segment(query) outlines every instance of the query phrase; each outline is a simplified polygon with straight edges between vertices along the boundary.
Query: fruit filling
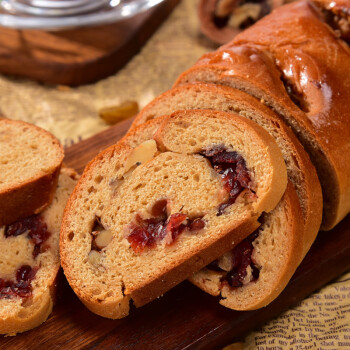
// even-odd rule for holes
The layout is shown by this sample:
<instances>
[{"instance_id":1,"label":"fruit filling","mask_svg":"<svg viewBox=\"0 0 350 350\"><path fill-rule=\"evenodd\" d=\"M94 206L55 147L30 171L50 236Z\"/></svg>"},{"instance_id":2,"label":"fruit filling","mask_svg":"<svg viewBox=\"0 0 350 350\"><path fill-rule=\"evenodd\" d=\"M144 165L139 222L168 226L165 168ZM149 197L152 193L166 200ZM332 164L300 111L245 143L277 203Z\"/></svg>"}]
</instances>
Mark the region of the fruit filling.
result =
<instances>
[{"instance_id":1,"label":"fruit filling","mask_svg":"<svg viewBox=\"0 0 350 350\"><path fill-rule=\"evenodd\" d=\"M260 271L258 265L257 267L252 258L252 254L254 249L253 245L253 241L257 238L259 234L258 229L249 236L237 245L232 251L232 265L230 271L225 271L227 273L220 279L223 284L227 284L233 288L240 287L250 282L255 281L259 278ZM218 264L218 259L206 267L216 271L224 271L224 270L220 268ZM248 270L250 266L251 275L248 277Z\"/></svg>"},{"instance_id":2,"label":"fruit filling","mask_svg":"<svg viewBox=\"0 0 350 350\"><path fill-rule=\"evenodd\" d=\"M186 214L180 213L175 213L169 216L167 213L167 199L159 199L153 206L150 212L152 217L145 219L143 219L140 214L136 214L134 222L130 223L127 227L127 239L130 244L132 249L137 253L141 253L146 247L154 247L156 243L164 239L167 245L171 245L176 241L177 237L185 231L192 232L199 231L205 227L205 222L199 217L190 219Z\"/></svg>"},{"instance_id":3,"label":"fruit filling","mask_svg":"<svg viewBox=\"0 0 350 350\"><path fill-rule=\"evenodd\" d=\"M43 245L48 239L51 235L47 228L47 226L40 215L34 215L17 221L12 224L5 227L5 237L7 238L11 236L18 236L22 234L27 234L27 237L34 243L33 257L36 258L38 254L44 251Z\"/></svg>"},{"instance_id":4,"label":"fruit filling","mask_svg":"<svg viewBox=\"0 0 350 350\"><path fill-rule=\"evenodd\" d=\"M26 298L32 296L32 289L31 282L35 277L38 268L36 267L33 268L28 265L23 265L17 270L16 275L16 281L5 280L0 278L0 299L8 299L16 297Z\"/></svg>"},{"instance_id":5,"label":"fruit filling","mask_svg":"<svg viewBox=\"0 0 350 350\"><path fill-rule=\"evenodd\" d=\"M220 216L228 206L234 204L237 198L245 188L250 190L251 180L245 161L241 155L234 151L227 151L224 145L219 145L211 148L207 149L200 153L203 156L208 159L216 172L221 175L224 185L224 189L228 192L229 196L228 200L221 204L219 207L217 215Z\"/></svg>"}]
</instances>

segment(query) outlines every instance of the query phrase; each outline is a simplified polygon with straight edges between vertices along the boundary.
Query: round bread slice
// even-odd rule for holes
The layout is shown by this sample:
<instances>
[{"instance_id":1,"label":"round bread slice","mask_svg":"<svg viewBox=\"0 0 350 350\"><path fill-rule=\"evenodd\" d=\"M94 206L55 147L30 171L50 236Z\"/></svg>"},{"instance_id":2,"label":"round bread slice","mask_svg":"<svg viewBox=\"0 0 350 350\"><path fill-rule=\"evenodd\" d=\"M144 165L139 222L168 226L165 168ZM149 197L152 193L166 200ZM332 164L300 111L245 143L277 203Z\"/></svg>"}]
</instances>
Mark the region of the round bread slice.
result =
<instances>
[{"instance_id":1,"label":"round bread slice","mask_svg":"<svg viewBox=\"0 0 350 350\"><path fill-rule=\"evenodd\" d=\"M350 163L344 161L344 154L350 154L350 129L348 119L347 102L349 98L349 90L350 78L348 72L350 68L350 59L349 48L341 38L340 30L333 31L320 11L309 1L299 1L277 9L248 29L238 35L233 42L222 47L217 51L204 55L195 65L180 76L175 85L193 82L202 82L226 85L245 91L276 111L281 118L292 128L309 154L317 170L322 187L324 202L322 229L329 230L350 212ZM348 22L344 22L346 28Z\"/></svg>"},{"instance_id":2,"label":"round bread slice","mask_svg":"<svg viewBox=\"0 0 350 350\"><path fill-rule=\"evenodd\" d=\"M277 116L273 111L248 94L233 88L212 84L195 83L177 86L161 95L154 100L141 110L132 124L131 131L138 125L148 120L170 114L176 110L199 109L209 109L235 113L254 121L265 129L276 141L282 152L287 168L288 177L296 189L305 220L304 247L304 255L309 250L317 235L322 219L322 192L315 168L312 164L308 155L294 134Z\"/></svg>"},{"instance_id":3,"label":"round bread slice","mask_svg":"<svg viewBox=\"0 0 350 350\"><path fill-rule=\"evenodd\" d=\"M243 310L250 310L265 306L275 299L282 291L290 279L311 245L311 235L306 236L304 215L299 204L301 202L291 181L289 181L285 194L275 209L269 213L264 214L259 221L263 221L262 225L247 238L237 244L233 250L226 253L215 261L189 278L191 282L209 294L216 296L222 295L221 304L232 309ZM133 128L122 140L129 145L134 147L153 137L165 117L156 118L157 113L151 113L155 118ZM160 109L165 112L163 108L165 104L171 104L172 98L164 99L158 98ZM205 101L214 99L210 94L198 95ZM179 89L179 100L184 101L180 90L187 90L190 86L185 86ZM277 140L284 137L288 140L288 134L281 133ZM236 98L236 103L231 101L229 105L240 105ZM174 91L163 94L176 96ZM217 97L216 102L221 102L221 106L226 105ZM205 91L204 86L197 86L201 91ZM321 218L319 214L318 226L320 224ZM188 90L187 99L191 96ZM303 157L297 158L299 163ZM280 120L276 125L281 125ZM290 155L287 159L294 158ZM317 235L313 232L313 238ZM286 127L282 125L282 130ZM232 288L233 283L236 287ZM290 165L291 161L286 163ZM236 266L233 265L236 260Z\"/></svg>"},{"instance_id":4,"label":"round bread slice","mask_svg":"<svg viewBox=\"0 0 350 350\"><path fill-rule=\"evenodd\" d=\"M42 213L19 220L9 225L0 227L0 334L12 335L29 330L39 325L46 320L52 310L56 286L56 277L60 267L59 252L59 231L65 205L77 181L77 175L72 169L62 168L54 197L51 203Z\"/></svg>"},{"instance_id":5,"label":"round bread slice","mask_svg":"<svg viewBox=\"0 0 350 350\"><path fill-rule=\"evenodd\" d=\"M258 218L264 211L271 211L277 204L285 191L287 180L286 169L281 152L274 140L265 130L250 121L235 115L205 110L177 112L164 120L153 139L147 140L134 148L122 141L104 151L88 164L66 207L61 230L60 247L62 265L68 281L77 295L90 310L104 317L119 318L128 315L130 299L139 307L159 296L217 258L256 229L259 225Z\"/></svg>"},{"instance_id":6,"label":"round bread slice","mask_svg":"<svg viewBox=\"0 0 350 350\"><path fill-rule=\"evenodd\" d=\"M219 259L189 278L191 282L209 294L216 296L221 296L220 305L236 310L253 310L266 306L282 292L297 268L303 256L304 244L302 231L303 223L302 214L294 187L289 183L285 193L278 205L273 211L265 215L263 224L256 231Z\"/></svg>"},{"instance_id":7,"label":"round bread slice","mask_svg":"<svg viewBox=\"0 0 350 350\"><path fill-rule=\"evenodd\" d=\"M7 119L0 119L0 226L11 223L17 220L31 215L40 213L52 200L56 187L60 170L64 155L63 148L58 141L53 135L42 129L33 125L24 122Z\"/></svg>"}]
</instances>

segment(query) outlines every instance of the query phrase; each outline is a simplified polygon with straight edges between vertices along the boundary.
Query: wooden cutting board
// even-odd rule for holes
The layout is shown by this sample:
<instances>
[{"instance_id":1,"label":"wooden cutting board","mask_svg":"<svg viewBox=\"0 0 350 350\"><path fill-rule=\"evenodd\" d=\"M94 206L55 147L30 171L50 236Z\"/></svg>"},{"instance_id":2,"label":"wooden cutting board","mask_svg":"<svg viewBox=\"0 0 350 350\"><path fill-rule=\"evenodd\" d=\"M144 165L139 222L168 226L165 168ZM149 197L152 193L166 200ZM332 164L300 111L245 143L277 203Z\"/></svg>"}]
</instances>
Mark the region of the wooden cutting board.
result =
<instances>
[{"instance_id":1,"label":"wooden cutting board","mask_svg":"<svg viewBox=\"0 0 350 350\"><path fill-rule=\"evenodd\" d=\"M167 17L180 0L166 0L148 11L132 18L111 24L91 27L57 31L21 30L0 27L0 72L12 75L25 77L47 83L69 85L73 86L95 82L114 73L122 67L132 56L136 54L154 32Z\"/></svg>"},{"instance_id":2,"label":"wooden cutting board","mask_svg":"<svg viewBox=\"0 0 350 350\"><path fill-rule=\"evenodd\" d=\"M139 309L132 308L130 316L120 320L109 320L95 315L85 308L69 287L62 274L59 288L57 304L47 322L35 329L13 337L0 337L0 349L29 349L33 350L40 349L155 349L159 350L180 349L210 349L223 347L236 339L242 338L245 334L279 314L349 269L350 269L350 215L330 232L320 232L315 243L283 293L267 307L256 311L238 312L227 309L219 305L217 299L201 291L186 281L177 286L162 297ZM117 141L127 130L131 122L127 120L103 132L66 149L65 163L81 172L87 162L101 150Z\"/></svg>"}]
</instances>

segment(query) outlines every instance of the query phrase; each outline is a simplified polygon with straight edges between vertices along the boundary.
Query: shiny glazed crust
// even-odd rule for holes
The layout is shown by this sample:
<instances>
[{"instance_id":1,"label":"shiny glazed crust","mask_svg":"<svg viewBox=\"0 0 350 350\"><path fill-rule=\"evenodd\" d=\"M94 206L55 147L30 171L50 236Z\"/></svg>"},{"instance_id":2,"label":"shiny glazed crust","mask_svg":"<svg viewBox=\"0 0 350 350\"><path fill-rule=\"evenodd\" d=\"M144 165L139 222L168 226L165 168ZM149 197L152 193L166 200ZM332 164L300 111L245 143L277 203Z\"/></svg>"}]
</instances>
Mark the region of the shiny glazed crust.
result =
<instances>
[{"instance_id":1,"label":"shiny glazed crust","mask_svg":"<svg viewBox=\"0 0 350 350\"><path fill-rule=\"evenodd\" d=\"M149 121L146 126L142 125L138 128L140 135L135 131L116 145L105 150L88 164L65 209L60 238L60 249L62 266L69 283L82 302L92 311L102 316L112 318L120 318L128 315L130 298L138 308L159 296L209 263L252 232L259 226L257 219L262 211L270 211L278 202L285 188L286 173L281 153L273 139L259 127L253 123L237 116L229 117L224 113L209 111L182 111L162 120L161 126L154 137L157 141L159 154L139 166L123 180L125 165L134 152L133 148L147 136L153 135L159 121ZM261 193L261 201L247 206L242 202L238 202L234 212L236 221L231 219L231 209L222 224L211 226L209 218L207 226L196 236L184 234L171 246L165 247L161 244L138 255L132 251L122 231L113 231L119 221L128 223L129 219L124 217L118 218L123 208L114 208L114 204L121 203L125 206L131 205L121 199L124 192L128 193L134 188L138 188L137 181L151 181L150 187L154 189L157 183L153 175L150 180L144 176L170 153L177 159L187 159L194 150L183 144L180 148L174 147L172 132L179 123L185 123L188 128L198 122L206 131L213 122L217 125L244 130L251 137L257 138L252 144L261 143L259 154L267 152L274 168L273 182L276 186L265 194ZM114 234L109 244L102 250L101 265L90 265L88 256L91 252L91 235L86 234L87 227L92 227L95 215L99 216L104 226ZM109 202L109 191L108 186L115 186L113 201ZM99 207L99 198L104 198L104 207ZM168 165L163 166L158 170L162 175ZM107 217L109 212L116 214L112 220ZM171 203L177 208L177 200L172 199ZM162 195L172 197L173 189L167 194ZM181 195L192 196L189 191ZM125 266L123 271L116 266ZM199 149L203 149L203 145L198 144ZM142 200L143 192L138 192ZM148 202L154 203L151 197ZM193 183L189 179L188 186ZM129 215L134 215L134 210Z\"/></svg>"},{"instance_id":2,"label":"shiny glazed crust","mask_svg":"<svg viewBox=\"0 0 350 350\"><path fill-rule=\"evenodd\" d=\"M324 195L324 206L323 229L330 229L340 221L350 210L350 162L344 162L344 154L350 153L350 131L347 107L350 80L349 73L350 65L349 48L342 39L337 37L331 28L324 21L322 14L308 1L301 1L277 9L247 30L238 35L233 42L224 46L217 51L203 56L196 65L181 75L175 85L191 82L200 81L232 86L245 91L258 98L265 104L274 109L292 128L305 147L318 171ZM303 107L298 107L288 95L282 81L281 76L297 90Z\"/></svg>"},{"instance_id":3,"label":"shiny glazed crust","mask_svg":"<svg viewBox=\"0 0 350 350\"><path fill-rule=\"evenodd\" d=\"M34 164L38 169L36 173L20 182L14 183L0 190L0 226L11 223L21 218L40 213L49 205L52 200L57 184L59 174L64 155L63 148L52 134L34 125L20 121L16 121L8 119L0 119L0 144L17 144L22 142L23 135L21 130L26 128L26 132L40 136L50 152L55 153L55 158L51 160L47 160L47 154L42 154L42 158L49 164L45 164L45 169L41 171L41 164ZM10 127L15 130L18 129L18 134L8 139L6 133L6 129ZM30 163L31 155L31 149L27 148L21 157L26 157ZM16 172L21 171L15 162L12 166L13 170L11 176L15 177ZM8 163L2 165L2 167L0 162L0 171L4 171L4 167L9 168Z\"/></svg>"}]
</instances>

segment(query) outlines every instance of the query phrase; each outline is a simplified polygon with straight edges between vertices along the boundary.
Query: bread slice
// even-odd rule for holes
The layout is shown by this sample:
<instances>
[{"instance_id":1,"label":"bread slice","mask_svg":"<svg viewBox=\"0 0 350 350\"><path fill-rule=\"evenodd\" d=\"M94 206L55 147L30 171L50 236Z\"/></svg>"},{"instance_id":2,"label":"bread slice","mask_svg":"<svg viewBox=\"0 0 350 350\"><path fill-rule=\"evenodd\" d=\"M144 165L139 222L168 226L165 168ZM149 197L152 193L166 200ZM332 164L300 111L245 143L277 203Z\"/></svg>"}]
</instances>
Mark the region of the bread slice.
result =
<instances>
[{"instance_id":1,"label":"bread slice","mask_svg":"<svg viewBox=\"0 0 350 350\"><path fill-rule=\"evenodd\" d=\"M60 267L59 254L59 233L64 207L76 183L77 175L72 169L62 168L60 174L56 191L52 203L41 213L0 228L0 334L13 335L33 328L45 321L51 312L53 307L56 285L56 277ZM22 282L17 278L20 274Z\"/></svg>"},{"instance_id":2,"label":"bread slice","mask_svg":"<svg viewBox=\"0 0 350 350\"><path fill-rule=\"evenodd\" d=\"M0 226L11 223L17 220L31 215L40 213L51 201L53 197L57 183L60 169L64 155L63 149L56 138L45 130L28 123L7 119L0 119Z\"/></svg>"},{"instance_id":3,"label":"bread slice","mask_svg":"<svg viewBox=\"0 0 350 350\"><path fill-rule=\"evenodd\" d=\"M235 115L205 110L177 112L163 121L153 140L147 140L134 149L123 141L105 150L88 164L66 207L61 230L60 249L62 264L67 279L76 294L90 310L104 317L119 318L128 315L130 299L138 307L154 299L218 257L260 226L257 220L261 213L270 211L276 206L285 190L287 179L285 166L281 152L272 137L263 129L250 121ZM231 158L238 153L245 160L237 166L237 176L243 181L243 167L247 168L250 180L246 188L232 202L233 190L228 197L227 183L219 174L219 165L212 157L218 155ZM211 163L216 164L215 171Z\"/></svg>"},{"instance_id":4,"label":"bread slice","mask_svg":"<svg viewBox=\"0 0 350 350\"><path fill-rule=\"evenodd\" d=\"M279 115L294 131L309 154L318 172L323 191L324 205L322 228L328 230L335 226L350 211L350 163L344 161L344 154L350 154L350 128L348 120L347 102L349 98L350 77L348 73L350 66L350 58L349 49L341 38L337 37L321 13L309 1L301 1L279 8L236 37L233 42L212 53L206 54L191 68L178 78L176 85L192 82L202 82L226 85L245 91L276 111Z\"/></svg>"},{"instance_id":5,"label":"bread slice","mask_svg":"<svg viewBox=\"0 0 350 350\"><path fill-rule=\"evenodd\" d=\"M281 293L305 255L316 236L314 231L311 236L306 229L303 212L298 204L302 202L290 180L285 193L275 209L269 213L264 214L262 220L263 224L242 243L238 242L234 249L238 258L243 257L245 250L252 254L253 261L247 266L238 263L233 271L233 251L227 252L212 263L189 278L191 282L209 294L216 296L222 295L221 304L232 309L243 310L255 309L267 305ZM141 113L148 115L153 115L156 119L150 119L145 123L134 127L122 140L129 145L136 146L153 136L155 131L166 117L156 118L157 103L152 103L151 113L147 114L147 107ZM183 101L186 93L187 100L190 100L192 90L190 86L184 86L178 89L174 89L158 98L160 114L167 112L163 109L166 104L168 109L176 100ZM209 94L211 86L203 86L197 85L194 90L199 90L204 94L196 93L196 99L200 101L213 101L220 103L221 109L225 104L225 100L221 99L220 88L215 87L216 98ZM284 156L288 167L300 164L305 167L308 163L303 163L303 152L299 153L295 151L293 145L285 146ZM272 135L277 135L277 143L282 146L286 144L278 140L285 138L289 143L295 136L288 138L289 132L282 133L285 127L280 120L275 124L276 130L282 129L281 133L271 132L271 128L267 128L269 118L263 123ZM232 288L226 281L225 276L230 275L230 270L237 284L245 283L238 288ZM228 106L236 106L235 110L242 105L236 95L235 101L228 99ZM224 86L222 90L227 90L228 97L232 98L232 91ZM320 226L322 209L320 208L319 213L318 226ZM251 245L251 237L258 236ZM239 277L238 273L245 274L244 278ZM181 104L181 108L185 108L187 104ZM199 106L208 105L203 102ZM251 269L251 263L256 271ZM254 272L259 275L254 277ZM249 99L243 102L248 103Z\"/></svg>"},{"instance_id":6,"label":"bread slice","mask_svg":"<svg viewBox=\"0 0 350 350\"><path fill-rule=\"evenodd\" d=\"M251 310L260 308L265 306L275 299L284 289L300 263L303 256L304 247L303 232L303 220L294 186L289 182L286 192L276 208L271 212L265 215L264 222L259 229L215 262L193 275L189 280L194 284L209 294L221 297L220 302L223 306L236 310Z\"/></svg>"},{"instance_id":7,"label":"bread slice","mask_svg":"<svg viewBox=\"0 0 350 350\"><path fill-rule=\"evenodd\" d=\"M130 132L140 124L151 119L170 114L179 109L183 110L190 109L210 109L236 113L257 123L273 136L281 150L287 167L288 177L296 189L301 207L303 211L305 225L304 242L304 255L309 250L317 235L322 219L322 196L321 187L315 170L307 154L294 134L270 109L251 96L241 91L229 87L212 84L193 83L178 86L162 94L141 110L134 121ZM135 138L128 135L131 141Z\"/></svg>"}]
</instances>

